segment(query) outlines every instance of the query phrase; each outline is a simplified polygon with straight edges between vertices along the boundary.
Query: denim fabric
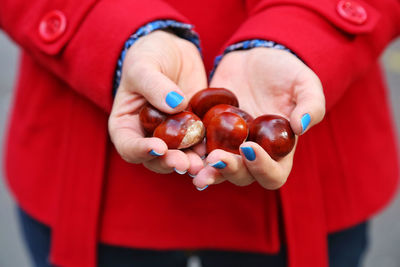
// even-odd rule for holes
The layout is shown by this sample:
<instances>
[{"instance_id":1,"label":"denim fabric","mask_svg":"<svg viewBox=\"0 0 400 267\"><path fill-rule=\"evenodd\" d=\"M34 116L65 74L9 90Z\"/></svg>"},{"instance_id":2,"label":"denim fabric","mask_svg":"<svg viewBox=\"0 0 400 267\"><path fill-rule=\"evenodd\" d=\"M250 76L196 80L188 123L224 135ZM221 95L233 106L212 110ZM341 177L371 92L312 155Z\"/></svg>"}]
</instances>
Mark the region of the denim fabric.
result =
<instances>
[{"instance_id":1,"label":"denim fabric","mask_svg":"<svg viewBox=\"0 0 400 267\"><path fill-rule=\"evenodd\" d=\"M286 267L286 254L284 248L280 253L271 255L267 254L240 252L209 250L202 250L190 253L186 251L164 251L133 249L114 246L103 244L99 244L98 252L98 267L186 267L189 256L194 254L200 257L202 263L202 267L257 267L261 266L276 267ZM328 235L329 259L330 267L359 267L363 255L367 247L367 243L368 223L363 223L351 228L335 233ZM33 267L53 267L48 261L50 250L51 229L37 221L19 208L19 216L22 232L33 263Z\"/></svg>"}]
</instances>

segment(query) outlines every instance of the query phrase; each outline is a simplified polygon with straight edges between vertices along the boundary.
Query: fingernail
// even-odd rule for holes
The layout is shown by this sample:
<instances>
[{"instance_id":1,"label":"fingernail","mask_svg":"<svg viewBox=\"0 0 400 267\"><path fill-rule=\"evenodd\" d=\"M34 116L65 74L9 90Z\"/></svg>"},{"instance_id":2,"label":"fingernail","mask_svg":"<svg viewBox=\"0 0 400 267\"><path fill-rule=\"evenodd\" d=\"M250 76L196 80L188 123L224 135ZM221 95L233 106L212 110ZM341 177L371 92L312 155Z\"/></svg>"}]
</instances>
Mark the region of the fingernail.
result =
<instances>
[{"instance_id":1,"label":"fingernail","mask_svg":"<svg viewBox=\"0 0 400 267\"><path fill-rule=\"evenodd\" d=\"M149 153L150 155L155 156L161 156L164 155L156 152L152 149Z\"/></svg>"},{"instance_id":2,"label":"fingernail","mask_svg":"<svg viewBox=\"0 0 400 267\"><path fill-rule=\"evenodd\" d=\"M174 167L174 171L179 174L182 175L186 173L187 171L188 170L183 171L180 171L175 168Z\"/></svg>"},{"instance_id":3,"label":"fingernail","mask_svg":"<svg viewBox=\"0 0 400 267\"><path fill-rule=\"evenodd\" d=\"M210 164L212 163L208 164L212 167L213 167L217 169L224 169L227 165L226 163L222 161L219 161L215 163Z\"/></svg>"},{"instance_id":4,"label":"fingernail","mask_svg":"<svg viewBox=\"0 0 400 267\"><path fill-rule=\"evenodd\" d=\"M190 177L195 178L196 176L196 175L189 173L188 174Z\"/></svg>"},{"instance_id":5,"label":"fingernail","mask_svg":"<svg viewBox=\"0 0 400 267\"><path fill-rule=\"evenodd\" d=\"M172 91L167 94L166 99L167 104L172 108L173 108L177 107L183 100L185 98L176 92Z\"/></svg>"},{"instance_id":6,"label":"fingernail","mask_svg":"<svg viewBox=\"0 0 400 267\"><path fill-rule=\"evenodd\" d=\"M304 132L306 130L310 123L311 119L310 115L307 113L303 115L301 120L302 128L302 132Z\"/></svg>"},{"instance_id":7,"label":"fingernail","mask_svg":"<svg viewBox=\"0 0 400 267\"><path fill-rule=\"evenodd\" d=\"M202 188L197 187L195 188L199 191L202 191L206 189L207 187L208 189L208 185L206 185L206 186Z\"/></svg>"},{"instance_id":8,"label":"fingernail","mask_svg":"<svg viewBox=\"0 0 400 267\"><path fill-rule=\"evenodd\" d=\"M253 161L257 158L256 157L255 153L252 147L241 147L241 149L247 160L252 161Z\"/></svg>"}]
</instances>

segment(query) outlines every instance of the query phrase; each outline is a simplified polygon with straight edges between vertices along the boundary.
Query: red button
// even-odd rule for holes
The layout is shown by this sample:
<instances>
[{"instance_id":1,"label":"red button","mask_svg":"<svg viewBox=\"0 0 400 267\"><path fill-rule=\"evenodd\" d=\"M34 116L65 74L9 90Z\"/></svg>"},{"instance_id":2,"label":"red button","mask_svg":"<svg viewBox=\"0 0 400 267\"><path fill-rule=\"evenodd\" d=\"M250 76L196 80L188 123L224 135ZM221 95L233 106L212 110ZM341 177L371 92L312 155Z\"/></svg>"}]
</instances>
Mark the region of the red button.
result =
<instances>
[{"instance_id":1,"label":"red button","mask_svg":"<svg viewBox=\"0 0 400 267\"><path fill-rule=\"evenodd\" d=\"M342 18L346 19L346 20L355 24L363 24L367 19L367 13L364 7L356 2L347 0L343 0L339 2L337 6L337 11Z\"/></svg>"},{"instance_id":2,"label":"red button","mask_svg":"<svg viewBox=\"0 0 400 267\"><path fill-rule=\"evenodd\" d=\"M62 12L58 10L53 10L46 14L42 19L39 25L39 34L42 39L46 42L52 42L56 40L65 32L66 28L66 18L63 12Z\"/></svg>"}]
</instances>

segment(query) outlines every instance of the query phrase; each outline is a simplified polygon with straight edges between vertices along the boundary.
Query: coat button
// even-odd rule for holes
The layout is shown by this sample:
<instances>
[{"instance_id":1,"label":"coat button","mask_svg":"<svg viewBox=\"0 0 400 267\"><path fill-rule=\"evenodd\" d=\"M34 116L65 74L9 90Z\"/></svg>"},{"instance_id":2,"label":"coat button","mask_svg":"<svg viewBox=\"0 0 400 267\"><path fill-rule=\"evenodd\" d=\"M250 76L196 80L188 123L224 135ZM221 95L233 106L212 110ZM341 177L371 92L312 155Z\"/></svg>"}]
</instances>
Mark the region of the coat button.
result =
<instances>
[{"instance_id":1,"label":"coat button","mask_svg":"<svg viewBox=\"0 0 400 267\"><path fill-rule=\"evenodd\" d=\"M356 2L351 0L342 0L338 2L337 7L337 11L341 17L348 21L352 23L361 25L362 24L367 20L367 13L364 7Z\"/></svg>"},{"instance_id":2,"label":"coat button","mask_svg":"<svg viewBox=\"0 0 400 267\"><path fill-rule=\"evenodd\" d=\"M44 16L40 22L39 27L39 34L42 40L46 42L52 42L58 39L65 31L67 22L64 13L58 10L53 10L48 13Z\"/></svg>"}]
</instances>

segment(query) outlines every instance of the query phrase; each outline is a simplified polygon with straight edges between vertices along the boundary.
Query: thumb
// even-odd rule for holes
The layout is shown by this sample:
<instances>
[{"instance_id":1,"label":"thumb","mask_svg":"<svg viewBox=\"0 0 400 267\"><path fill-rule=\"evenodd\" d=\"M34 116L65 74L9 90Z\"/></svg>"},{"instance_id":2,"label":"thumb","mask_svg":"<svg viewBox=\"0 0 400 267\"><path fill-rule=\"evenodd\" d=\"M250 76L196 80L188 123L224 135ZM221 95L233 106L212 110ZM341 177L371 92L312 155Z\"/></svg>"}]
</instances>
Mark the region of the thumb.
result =
<instances>
[{"instance_id":1,"label":"thumb","mask_svg":"<svg viewBox=\"0 0 400 267\"><path fill-rule=\"evenodd\" d=\"M325 96L324 96L321 83L316 75L313 73L311 74L315 77L308 77L306 81L296 85L295 92L295 99L296 105L290 116L290 123L292 128L296 135L300 135L304 133L313 126L319 123L323 118L325 114Z\"/></svg>"},{"instance_id":2,"label":"thumb","mask_svg":"<svg viewBox=\"0 0 400 267\"><path fill-rule=\"evenodd\" d=\"M157 109L166 113L176 113L181 111L185 109L189 101L186 99L184 94L177 84L175 83L155 67L146 67L132 74L131 85L126 85L126 87L133 89L133 91L141 95Z\"/></svg>"}]
</instances>

